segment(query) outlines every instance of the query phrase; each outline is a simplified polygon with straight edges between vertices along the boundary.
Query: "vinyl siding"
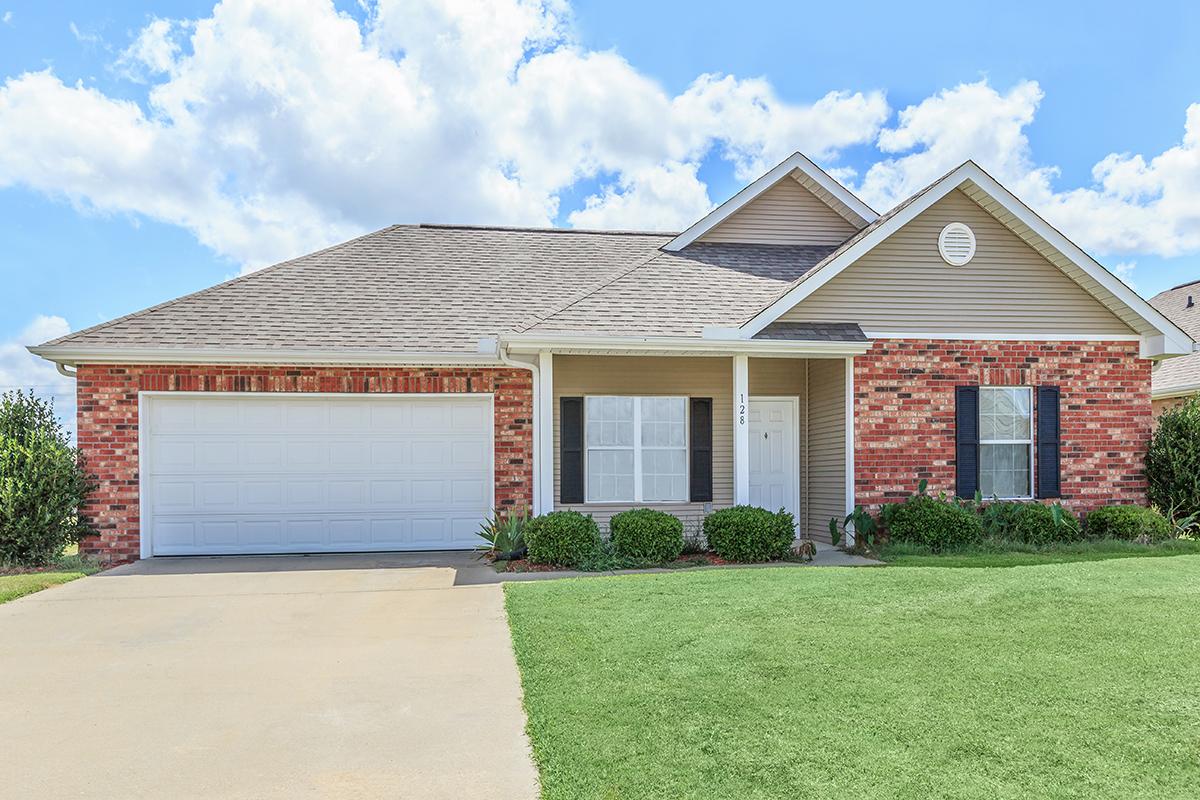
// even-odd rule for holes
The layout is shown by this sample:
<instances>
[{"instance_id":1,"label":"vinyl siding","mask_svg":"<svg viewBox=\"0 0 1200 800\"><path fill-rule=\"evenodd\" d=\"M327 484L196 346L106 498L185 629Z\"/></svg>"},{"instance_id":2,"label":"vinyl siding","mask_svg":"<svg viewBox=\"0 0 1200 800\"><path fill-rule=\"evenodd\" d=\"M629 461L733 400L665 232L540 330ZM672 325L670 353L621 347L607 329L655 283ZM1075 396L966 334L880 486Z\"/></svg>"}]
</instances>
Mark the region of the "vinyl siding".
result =
<instances>
[{"instance_id":1,"label":"vinyl siding","mask_svg":"<svg viewBox=\"0 0 1200 800\"><path fill-rule=\"evenodd\" d=\"M713 506L718 508L732 504L733 488L732 362L730 358L650 357L626 356L555 356L553 361L554 399L554 493L556 509L572 509L592 514L605 535L611 515L638 505L653 507L674 514L683 520L686 534L698 533L704 514L704 503L604 504L576 504L564 505L560 503L559 435L560 431L559 398L566 396L609 395L675 395L713 398Z\"/></svg>"},{"instance_id":2,"label":"vinyl siding","mask_svg":"<svg viewBox=\"0 0 1200 800\"><path fill-rule=\"evenodd\" d=\"M701 237L698 241L713 242L780 244L838 245L857 231L856 227L790 177L786 177Z\"/></svg>"},{"instance_id":3,"label":"vinyl siding","mask_svg":"<svg viewBox=\"0 0 1200 800\"><path fill-rule=\"evenodd\" d=\"M808 394L809 399L807 465L803 470L808 501L805 507L804 525L809 535L820 541L829 542L828 522L830 518L842 519L845 515L846 476L845 471L845 361L841 359L814 359L809 361Z\"/></svg>"},{"instance_id":4,"label":"vinyl siding","mask_svg":"<svg viewBox=\"0 0 1200 800\"><path fill-rule=\"evenodd\" d=\"M781 317L785 321L854 321L867 331L910 333L973 333L1050 334L1129 335L1134 333L1126 324L962 192L955 189ZM967 223L975 233L978 246L973 260L963 267L950 267L938 255L937 240L944 225L955 221Z\"/></svg>"}]
</instances>

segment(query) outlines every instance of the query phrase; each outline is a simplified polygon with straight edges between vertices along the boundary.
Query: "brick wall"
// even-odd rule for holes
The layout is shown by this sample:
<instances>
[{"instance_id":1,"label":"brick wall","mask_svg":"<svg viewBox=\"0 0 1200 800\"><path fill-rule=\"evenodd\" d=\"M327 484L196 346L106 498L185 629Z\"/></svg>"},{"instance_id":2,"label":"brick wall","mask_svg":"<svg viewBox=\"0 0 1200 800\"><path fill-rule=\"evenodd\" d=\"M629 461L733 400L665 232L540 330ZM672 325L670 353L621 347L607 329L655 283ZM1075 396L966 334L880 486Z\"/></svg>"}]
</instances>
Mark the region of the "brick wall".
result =
<instances>
[{"instance_id":1,"label":"brick wall","mask_svg":"<svg viewBox=\"0 0 1200 800\"><path fill-rule=\"evenodd\" d=\"M270 392L281 393L424 393L461 392L494 393L495 416L495 507L532 507L532 385L530 372L518 369L199 366L132 366L82 365L77 372L78 445L100 486L81 511L100 533L83 541L80 550L110 564L138 559L140 543L138 481L138 391Z\"/></svg>"},{"instance_id":2,"label":"brick wall","mask_svg":"<svg viewBox=\"0 0 1200 800\"><path fill-rule=\"evenodd\" d=\"M1138 357L1138 343L936 341L926 340L881 340L865 355L854 358L856 502L874 508L912 493L921 477L929 481L929 492L953 495L955 482L955 387L961 385L1060 386L1061 462L1062 503L1078 511L1113 502L1145 503L1146 486L1142 471L1152 425L1150 393L1151 363Z\"/></svg>"}]
</instances>

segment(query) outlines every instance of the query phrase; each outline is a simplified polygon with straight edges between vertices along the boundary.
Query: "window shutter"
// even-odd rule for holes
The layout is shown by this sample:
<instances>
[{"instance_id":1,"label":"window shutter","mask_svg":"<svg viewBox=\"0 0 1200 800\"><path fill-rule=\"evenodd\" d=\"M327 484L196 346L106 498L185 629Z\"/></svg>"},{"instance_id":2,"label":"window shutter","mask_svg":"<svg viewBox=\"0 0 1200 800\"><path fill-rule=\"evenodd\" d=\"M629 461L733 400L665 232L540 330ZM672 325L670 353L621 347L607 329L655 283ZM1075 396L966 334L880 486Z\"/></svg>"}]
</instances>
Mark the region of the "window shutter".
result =
<instances>
[{"instance_id":1,"label":"window shutter","mask_svg":"<svg viewBox=\"0 0 1200 800\"><path fill-rule=\"evenodd\" d=\"M583 503L585 498L584 485L584 397L561 397L560 405L560 502L565 504L570 503Z\"/></svg>"},{"instance_id":2,"label":"window shutter","mask_svg":"<svg viewBox=\"0 0 1200 800\"><path fill-rule=\"evenodd\" d=\"M1042 386L1037 388L1037 477L1036 482L1037 498L1057 498L1061 496L1060 481L1060 391L1058 386Z\"/></svg>"},{"instance_id":3,"label":"window shutter","mask_svg":"<svg viewBox=\"0 0 1200 800\"><path fill-rule=\"evenodd\" d=\"M689 497L691 502L711 502L713 497L712 482L712 398L690 398L690 480Z\"/></svg>"},{"instance_id":4,"label":"window shutter","mask_svg":"<svg viewBox=\"0 0 1200 800\"><path fill-rule=\"evenodd\" d=\"M961 386L956 388L956 496L962 498L973 498L978 490L979 482L979 388L975 386Z\"/></svg>"}]
</instances>

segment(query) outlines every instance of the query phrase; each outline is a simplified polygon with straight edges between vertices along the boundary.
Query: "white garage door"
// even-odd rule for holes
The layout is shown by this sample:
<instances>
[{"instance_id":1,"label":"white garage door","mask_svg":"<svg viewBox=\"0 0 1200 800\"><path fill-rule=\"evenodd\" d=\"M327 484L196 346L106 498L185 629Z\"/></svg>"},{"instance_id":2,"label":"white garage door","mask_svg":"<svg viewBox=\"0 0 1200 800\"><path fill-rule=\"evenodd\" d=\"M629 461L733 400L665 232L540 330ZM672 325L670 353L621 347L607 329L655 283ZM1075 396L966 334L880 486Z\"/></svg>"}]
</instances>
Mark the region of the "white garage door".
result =
<instances>
[{"instance_id":1,"label":"white garage door","mask_svg":"<svg viewBox=\"0 0 1200 800\"><path fill-rule=\"evenodd\" d=\"M491 397L439 395L219 395L174 393L141 396L143 525L153 555L164 555L466 549L478 542L475 532L492 505L493 450Z\"/></svg>"}]
</instances>

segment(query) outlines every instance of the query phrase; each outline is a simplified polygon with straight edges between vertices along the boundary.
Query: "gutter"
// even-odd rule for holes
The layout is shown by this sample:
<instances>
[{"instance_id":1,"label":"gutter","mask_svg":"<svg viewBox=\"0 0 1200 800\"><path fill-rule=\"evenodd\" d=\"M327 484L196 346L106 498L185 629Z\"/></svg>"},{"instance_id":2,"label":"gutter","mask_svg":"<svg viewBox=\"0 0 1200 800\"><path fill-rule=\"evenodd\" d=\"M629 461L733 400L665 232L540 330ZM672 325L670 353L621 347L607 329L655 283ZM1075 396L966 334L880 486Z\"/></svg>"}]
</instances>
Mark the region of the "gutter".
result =
<instances>
[{"instance_id":1,"label":"gutter","mask_svg":"<svg viewBox=\"0 0 1200 800\"><path fill-rule=\"evenodd\" d=\"M394 366L399 364L425 366L494 366L499 362L495 354L481 349L477 354L455 352L365 351L360 352L280 349L240 350L213 348L184 349L135 347L131 348L73 348L68 345L42 345L26 348L29 352L62 366L76 366L82 363L93 364L197 364L324 365L329 366L352 365ZM494 340L482 340L480 348Z\"/></svg>"},{"instance_id":2,"label":"gutter","mask_svg":"<svg viewBox=\"0 0 1200 800\"><path fill-rule=\"evenodd\" d=\"M504 337L504 345L511 351L530 353L545 350L607 353L615 351L643 352L654 351L675 351L685 354L707 354L722 356L741 353L768 356L798 356L802 355L840 357L865 354L874 343L868 341L785 340L773 339L710 339L687 337L615 336L586 336L567 334L509 334Z\"/></svg>"}]
</instances>

